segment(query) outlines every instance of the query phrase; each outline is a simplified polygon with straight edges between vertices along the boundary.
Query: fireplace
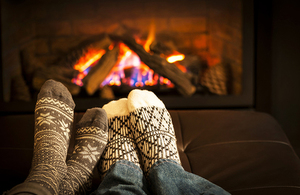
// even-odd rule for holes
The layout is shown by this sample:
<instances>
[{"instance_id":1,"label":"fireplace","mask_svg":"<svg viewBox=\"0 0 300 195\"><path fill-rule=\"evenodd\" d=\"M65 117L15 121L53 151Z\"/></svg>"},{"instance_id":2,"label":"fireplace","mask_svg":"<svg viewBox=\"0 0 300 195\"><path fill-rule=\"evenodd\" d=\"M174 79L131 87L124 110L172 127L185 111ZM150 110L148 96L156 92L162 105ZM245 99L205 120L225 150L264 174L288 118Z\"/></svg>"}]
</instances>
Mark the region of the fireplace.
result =
<instances>
[{"instance_id":1,"label":"fireplace","mask_svg":"<svg viewBox=\"0 0 300 195\"><path fill-rule=\"evenodd\" d=\"M233 108L251 108L253 104L254 59L253 50L254 40L253 1L231 0L225 0L152 1L132 1L126 2L118 0L112 2L86 1L79 0L63 2L57 0L51 1L28 0L18 1L8 0L2 2L2 41L3 111L28 111L32 110L39 89L45 80L52 78L65 84L72 94L77 105L76 109L81 112L90 107L101 106L111 100L126 97L129 91L136 88L154 91L164 102L169 109Z\"/></svg>"}]
</instances>

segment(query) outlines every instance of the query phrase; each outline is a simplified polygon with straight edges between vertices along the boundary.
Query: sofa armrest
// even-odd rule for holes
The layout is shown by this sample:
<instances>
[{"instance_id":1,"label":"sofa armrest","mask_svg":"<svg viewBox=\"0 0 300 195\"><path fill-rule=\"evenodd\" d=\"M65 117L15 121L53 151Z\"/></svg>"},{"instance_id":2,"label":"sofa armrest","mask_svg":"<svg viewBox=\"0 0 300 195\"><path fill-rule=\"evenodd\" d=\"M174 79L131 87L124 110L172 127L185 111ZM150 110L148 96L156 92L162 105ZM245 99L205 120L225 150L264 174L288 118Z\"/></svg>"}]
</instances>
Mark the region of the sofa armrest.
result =
<instances>
[{"instance_id":1,"label":"sofa armrest","mask_svg":"<svg viewBox=\"0 0 300 195\"><path fill-rule=\"evenodd\" d=\"M201 110L203 111L170 111L176 132L179 150L183 166L186 170L192 172L205 178L222 187L233 194L289 194L300 193L300 162L285 134L275 119L269 115L264 113L248 111Z\"/></svg>"}]
</instances>

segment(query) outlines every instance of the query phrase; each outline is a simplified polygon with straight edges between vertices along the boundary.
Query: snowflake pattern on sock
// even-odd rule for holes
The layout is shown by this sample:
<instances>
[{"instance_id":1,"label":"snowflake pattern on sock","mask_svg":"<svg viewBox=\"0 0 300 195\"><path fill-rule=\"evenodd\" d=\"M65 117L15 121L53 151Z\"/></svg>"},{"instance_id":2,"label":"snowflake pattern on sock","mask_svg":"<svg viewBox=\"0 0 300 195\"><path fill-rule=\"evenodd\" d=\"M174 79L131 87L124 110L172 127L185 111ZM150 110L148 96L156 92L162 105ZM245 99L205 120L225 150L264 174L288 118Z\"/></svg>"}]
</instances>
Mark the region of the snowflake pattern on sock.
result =
<instances>
[{"instance_id":1,"label":"snowflake pattern on sock","mask_svg":"<svg viewBox=\"0 0 300 195\"><path fill-rule=\"evenodd\" d=\"M170 115L166 108L161 108L154 106L147 107L141 107L136 109L130 113L131 117L131 127L134 133L135 140L140 152L141 157L143 166L143 170L147 175L152 165L160 159L170 159L175 161L181 164L177 147L175 133Z\"/></svg>"},{"instance_id":2,"label":"snowflake pattern on sock","mask_svg":"<svg viewBox=\"0 0 300 195\"><path fill-rule=\"evenodd\" d=\"M124 116L117 116L113 117L108 120L109 133L108 134L108 143L101 157L99 168L100 173L103 177L109 169L116 161L121 160L127 160L133 163L140 167L139 161L138 152L130 127L130 118L129 114Z\"/></svg>"},{"instance_id":3,"label":"snowflake pattern on sock","mask_svg":"<svg viewBox=\"0 0 300 195\"><path fill-rule=\"evenodd\" d=\"M89 144L86 146L79 147L81 146L76 147L75 152L74 150L75 154L77 151L78 155L82 156L83 159L88 159L89 163L92 163L94 160L96 163L97 159L96 156L100 156L100 152L98 152L98 147L93 147L89 145L91 144ZM84 164L87 165L87 163Z\"/></svg>"},{"instance_id":4,"label":"snowflake pattern on sock","mask_svg":"<svg viewBox=\"0 0 300 195\"><path fill-rule=\"evenodd\" d=\"M35 123L34 146L34 151L31 170L25 182L32 182L37 183L44 187L53 194L58 194L58 190L59 184L66 174L67 170L66 159L70 135L70 129L72 128L73 118L73 108L61 101L51 97L44 97L37 100L35 111Z\"/></svg>"},{"instance_id":5,"label":"snowflake pattern on sock","mask_svg":"<svg viewBox=\"0 0 300 195\"><path fill-rule=\"evenodd\" d=\"M89 121L87 126L77 126L74 149L72 154L67 162L68 169L66 177L61 182L59 194L69 195L74 194L82 195L83 194L87 194L91 191L93 171L107 143L108 137L107 117L104 110L100 109L99 108L99 112L93 112L98 113L96 117L92 114L90 117L86 117L83 121L78 122L86 125L85 119ZM90 113L98 109L89 109L86 113ZM90 118L96 118L96 120L92 119Z\"/></svg>"}]
</instances>

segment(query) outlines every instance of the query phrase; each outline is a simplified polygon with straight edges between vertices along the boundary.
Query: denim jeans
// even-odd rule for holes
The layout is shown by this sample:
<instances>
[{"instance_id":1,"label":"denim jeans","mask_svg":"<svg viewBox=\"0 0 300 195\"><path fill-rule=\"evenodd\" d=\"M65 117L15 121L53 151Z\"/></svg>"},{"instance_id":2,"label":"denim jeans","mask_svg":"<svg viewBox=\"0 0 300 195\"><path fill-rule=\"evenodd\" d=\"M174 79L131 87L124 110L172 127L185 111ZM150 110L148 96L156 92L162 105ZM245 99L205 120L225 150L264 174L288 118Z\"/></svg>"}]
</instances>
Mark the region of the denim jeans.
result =
<instances>
[{"instance_id":1,"label":"denim jeans","mask_svg":"<svg viewBox=\"0 0 300 195\"><path fill-rule=\"evenodd\" d=\"M142 170L134 164L125 160L117 161L109 170L97 190L92 193L92 195L113 194L136 195L154 194L161 195L170 195L193 194L197 195L201 194L206 195L226 195L230 194L218 186L199 176L185 171L177 162L165 159L161 159L152 166L146 179Z\"/></svg>"}]
</instances>

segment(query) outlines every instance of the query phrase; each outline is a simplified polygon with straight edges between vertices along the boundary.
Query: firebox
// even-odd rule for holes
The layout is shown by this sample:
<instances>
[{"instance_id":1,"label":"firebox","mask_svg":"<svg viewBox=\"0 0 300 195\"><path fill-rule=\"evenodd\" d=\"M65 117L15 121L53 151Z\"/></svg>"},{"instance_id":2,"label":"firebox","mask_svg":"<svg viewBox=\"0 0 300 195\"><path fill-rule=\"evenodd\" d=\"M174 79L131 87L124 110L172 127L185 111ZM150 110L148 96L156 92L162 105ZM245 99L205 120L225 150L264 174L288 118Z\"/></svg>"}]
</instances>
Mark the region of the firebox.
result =
<instances>
[{"instance_id":1,"label":"firebox","mask_svg":"<svg viewBox=\"0 0 300 195\"><path fill-rule=\"evenodd\" d=\"M69 90L74 98L78 111L83 111L90 107L101 106L111 100L126 97L132 89L144 89L152 91L158 95L164 102L169 109L233 108L251 108L253 104L254 59L253 50L254 40L253 1L233 0L201 0L173 1L168 0L138 1L125 1L117 0L113 1L79 0L68 1L48 0L44 1L36 0L3 0L1 4L2 22L2 43L3 109L7 111L29 111L33 108L36 96L43 83L50 78L62 82Z\"/></svg>"}]
</instances>

